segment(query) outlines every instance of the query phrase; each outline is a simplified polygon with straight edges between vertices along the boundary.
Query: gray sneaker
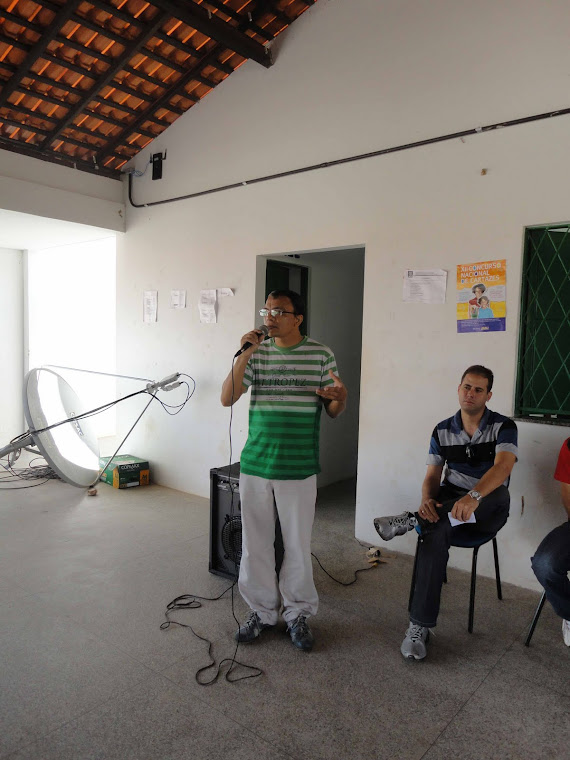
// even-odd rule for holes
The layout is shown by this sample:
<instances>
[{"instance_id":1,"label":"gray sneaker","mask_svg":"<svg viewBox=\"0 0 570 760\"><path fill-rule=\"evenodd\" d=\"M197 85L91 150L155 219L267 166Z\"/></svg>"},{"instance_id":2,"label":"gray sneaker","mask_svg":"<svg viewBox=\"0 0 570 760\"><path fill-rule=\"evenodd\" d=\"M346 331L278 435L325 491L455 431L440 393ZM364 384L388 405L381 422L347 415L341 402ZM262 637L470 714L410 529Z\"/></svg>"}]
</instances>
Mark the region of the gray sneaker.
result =
<instances>
[{"instance_id":1,"label":"gray sneaker","mask_svg":"<svg viewBox=\"0 0 570 760\"><path fill-rule=\"evenodd\" d=\"M311 651L314 644L314 636L307 622L305 615L299 615L295 620L288 624L288 630L293 644L297 648L307 652Z\"/></svg>"},{"instance_id":2,"label":"gray sneaker","mask_svg":"<svg viewBox=\"0 0 570 760\"><path fill-rule=\"evenodd\" d=\"M396 536L402 535L415 528L418 523L417 519L413 513L406 511L399 515L393 516L379 517L374 519L374 526L379 536L387 542Z\"/></svg>"},{"instance_id":3,"label":"gray sneaker","mask_svg":"<svg viewBox=\"0 0 570 760\"><path fill-rule=\"evenodd\" d=\"M410 659L420 660L425 658L427 654L426 644L428 643L430 635L429 628L410 623L401 646L401 653L405 658Z\"/></svg>"},{"instance_id":4,"label":"gray sneaker","mask_svg":"<svg viewBox=\"0 0 570 760\"><path fill-rule=\"evenodd\" d=\"M234 636L235 640L241 643L249 643L259 637L263 630L275 627L272 625L262 623L256 611L251 611L246 620L240 627Z\"/></svg>"}]
</instances>

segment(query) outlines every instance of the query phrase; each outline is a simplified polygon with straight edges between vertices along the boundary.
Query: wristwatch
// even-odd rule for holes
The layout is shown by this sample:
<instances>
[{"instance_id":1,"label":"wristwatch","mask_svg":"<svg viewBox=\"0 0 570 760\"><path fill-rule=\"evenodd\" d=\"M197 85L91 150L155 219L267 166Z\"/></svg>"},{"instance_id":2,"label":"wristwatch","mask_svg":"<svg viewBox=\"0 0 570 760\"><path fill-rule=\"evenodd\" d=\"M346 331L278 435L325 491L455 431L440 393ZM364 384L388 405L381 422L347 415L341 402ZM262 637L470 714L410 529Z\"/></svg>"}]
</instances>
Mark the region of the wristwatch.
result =
<instances>
[{"instance_id":1,"label":"wristwatch","mask_svg":"<svg viewBox=\"0 0 570 760\"><path fill-rule=\"evenodd\" d=\"M470 490L467 495L478 502L482 499L482 495L476 490Z\"/></svg>"}]
</instances>

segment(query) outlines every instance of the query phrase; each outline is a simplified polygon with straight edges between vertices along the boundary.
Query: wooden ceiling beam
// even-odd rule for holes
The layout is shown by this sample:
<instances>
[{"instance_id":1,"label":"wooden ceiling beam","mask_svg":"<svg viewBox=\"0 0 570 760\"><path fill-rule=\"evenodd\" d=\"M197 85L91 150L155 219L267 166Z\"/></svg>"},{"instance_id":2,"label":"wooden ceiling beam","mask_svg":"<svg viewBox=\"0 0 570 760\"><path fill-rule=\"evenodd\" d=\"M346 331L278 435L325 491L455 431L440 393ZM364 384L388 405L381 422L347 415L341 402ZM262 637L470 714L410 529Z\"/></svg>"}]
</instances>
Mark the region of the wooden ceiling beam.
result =
<instances>
[{"instance_id":1,"label":"wooden ceiling beam","mask_svg":"<svg viewBox=\"0 0 570 760\"><path fill-rule=\"evenodd\" d=\"M142 29L140 34L130 45L126 46L124 51L115 61L113 66L108 69L104 76L96 81L90 89L83 93L80 99L69 112L67 116L52 133L49 138L50 143L57 139L64 129L70 125L97 93L107 86L115 86L113 79L122 70L124 66L154 35L157 29L161 27L168 18L168 13L159 13L152 22ZM144 101L143 97L136 95Z\"/></svg>"},{"instance_id":2,"label":"wooden ceiling beam","mask_svg":"<svg viewBox=\"0 0 570 760\"><path fill-rule=\"evenodd\" d=\"M109 85L124 93L136 98L144 102L151 102L155 99L153 94L146 94L138 90L116 80L113 80Z\"/></svg>"},{"instance_id":3,"label":"wooden ceiling beam","mask_svg":"<svg viewBox=\"0 0 570 760\"><path fill-rule=\"evenodd\" d=\"M91 101L99 102L115 109L124 111L126 113L134 116L138 116L140 112L136 109L134 109L126 105L118 103L109 98L105 98L100 95L96 94L91 97Z\"/></svg>"},{"instance_id":4,"label":"wooden ceiling beam","mask_svg":"<svg viewBox=\"0 0 570 760\"><path fill-rule=\"evenodd\" d=\"M125 65L124 70L131 74L140 78L164 90L172 84L175 82L166 83L155 77L147 74L129 65ZM169 106L170 110L174 113L181 115L185 112L183 109L173 106ZM198 102L200 98L196 96L189 96L194 102ZM119 89L118 85L116 89Z\"/></svg>"},{"instance_id":5,"label":"wooden ceiling beam","mask_svg":"<svg viewBox=\"0 0 570 760\"><path fill-rule=\"evenodd\" d=\"M111 41L124 45L128 45L132 40L114 32L79 14L73 14L70 20L80 24L84 27L92 31L94 31ZM136 24L134 28L137 28Z\"/></svg>"},{"instance_id":6,"label":"wooden ceiling beam","mask_svg":"<svg viewBox=\"0 0 570 760\"><path fill-rule=\"evenodd\" d=\"M190 68L171 62L166 58L152 51L152 52L145 48L144 52L148 57L165 66L169 67L178 73L183 74L188 72ZM217 82L206 77L202 76L203 83L212 88L216 86ZM213 61L207 65L216 65ZM191 69L195 70L195 64Z\"/></svg>"},{"instance_id":7,"label":"wooden ceiling beam","mask_svg":"<svg viewBox=\"0 0 570 760\"><path fill-rule=\"evenodd\" d=\"M39 58L48 62L62 67L68 70L91 79L96 80L98 76L96 72L92 72L91 70L76 64L63 58L56 56L50 52L44 51Z\"/></svg>"},{"instance_id":8,"label":"wooden ceiling beam","mask_svg":"<svg viewBox=\"0 0 570 760\"><path fill-rule=\"evenodd\" d=\"M4 34L0 31L0 41L7 45L14 47L28 53L31 48L29 44L25 43L18 39Z\"/></svg>"},{"instance_id":9,"label":"wooden ceiling beam","mask_svg":"<svg viewBox=\"0 0 570 760\"><path fill-rule=\"evenodd\" d=\"M198 59L203 54L197 49L187 43L182 42L173 36L162 32L158 32L156 37L162 41ZM211 64L225 73L231 74L235 70L230 66L219 61Z\"/></svg>"},{"instance_id":10,"label":"wooden ceiling beam","mask_svg":"<svg viewBox=\"0 0 570 760\"><path fill-rule=\"evenodd\" d=\"M150 59L164 66L169 68L173 71L180 73L183 73L188 69L183 66L175 62L155 51L146 47L139 52L146 56Z\"/></svg>"},{"instance_id":11,"label":"wooden ceiling beam","mask_svg":"<svg viewBox=\"0 0 570 760\"><path fill-rule=\"evenodd\" d=\"M9 97L14 91L23 77L27 75L34 62L45 53L48 45L55 37L74 12L76 11L82 0L68 0L59 10L56 14L50 25L49 31L45 32L31 48L24 59L19 65L15 72L0 93L0 105L5 104Z\"/></svg>"},{"instance_id":12,"label":"wooden ceiling beam","mask_svg":"<svg viewBox=\"0 0 570 760\"><path fill-rule=\"evenodd\" d=\"M204 4L212 7L222 12L242 24L247 26L250 30L263 37L268 41L274 39L274 35L260 27L254 20L253 12L251 12L251 20L249 19L250 13L246 11L246 14L241 14L229 7L219 0L204 0Z\"/></svg>"},{"instance_id":13,"label":"wooden ceiling beam","mask_svg":"<svg viewBox=\"0 0 570 760\"><path fill-rule=\"evenodd\" d=\"M138 118L124 130L122 134L118 135L98 156L99 161L117 148L121 143L126 135L136 131L137 127L148 120L154 120L153 114L161 108L168 108L168 103L171 98L176 95L180 95L184 96L183 89L187 83L195 79L196 73L209 63L209 59L220 53L219 48L213 48L198 62L194 68L189 70L155 102L147 109L139 114Z\"/></svg>"},{"instance_id":14,"label":"wooden ceiling beam","mask_svg":"<svg viewBox=\"0 0 570 760\"><path fill-rule=\"evenodd\" d=\"M96 49L87 47L72 39L69 39L59 34L54 41L61 44L69 47L79 52L101 61L110 66L113 65L115 59L111 56L98 52Z\"/></svg>"},{"instance_id":15,"label":"wooden ceiling beam","mask_svg":"<svg viewBox=\"0 0 570 760\"><path fill-rule=\"evenodd\" d=\"M268 68L272 65L270 50L246 35L238 29L201 6L187 0L151 0L153 5L167 12L172 16L230 49L247 59L251 59Z\"/></svg>"},{"instance_id":16,"label":"wooden ceiling beam","mask_svg":"<svg viewBox=\"0 0 570 760\"><path fill-rule=\"evenodd\" d=\"M12 22L20 25L25 28L42 35L46 28L34 22L28 20L18 15L12 13L0 7L0 18L2 17Z\"/></svg>"},{"instance_id":17,"label":"wooden ceiling beam","mask_svg":"<svg viewBox=\"0 0 570 760\"><path fill-rule=\"evenodd\" d=\"M29 97L35 98L40 100L43 102L69 109L73 104L73 103L61 100L50 96L42 92L39 92L27 87L20 85L16 92L22 93ZM10 101L5 106L7 107L10 105Z\"/></svg>"},{"instance_id":18,"label":"wooden ceiling beam","mask_svg":"<svg viewBox=\"0 0 570 760\"><path fill-rule=\"evenodd\" d=\"M59 120L53 116L49 116L38 111L33 110L21 105L22 104L17 105L11 102L9 102L0 107L0 110L8 109L14 112L18 112L36 118L46 121L55 123ZM0 114L0 120L2 117Z\"/></svg>"},{"instance_id":19,"label":"wooden ceiling beam","mask_svg":"<svg viewBox=\"0 0 570 760\"><path fill-rule=\"evenodd\" d=\"M30 79L46 85L61 89L75 96L80 96L83 91L78 88L76 88L64 82L57 81L48 77L36 73L30 70L22 79ZM18 85L15 89L15 91L27 91L27 89L23 86ZM73 105L71 102L69 105Z\"/></svg>"},{"instance_id":20,"label":"wooden ceiling beam","mask_svg":"<svg viewBox=\"0 0 570 760\"><path fill-rule=\"evenodd\" d=\"M104 11L117 18L124 21L129 24L140 27L145 27L146 22L140 18L136 18L130 14L117 8L105 0L87 0L88 3L94 7Z\"/></svg>"},{"instance_id":21,"label":"wooden ceiling beam","mask_svg":"<svg viewBox=\"0 0 570 760\"><path fill-rule=\"evenodd\" d=\"M36 146L0 136L0 148L16 153L32 157L49 162L85 171L100 176L105 176L116 180L120 180L120 171L96 166L93 162L87 161L53 151L43 151Z\"/></svg>"},{"instance_id":22,"label":"wooden ceiling beam","mask_svg":"<svg viewBox=\"0 0 570 760\"><path fill-rule=\"evenodd\" d=\"M87 115L90 118L99 119L106 123L113 124L111 125L117 126L123 129L125 125L125 123L119 120L109 116L100 113L94 110L87 108L83 109L83 114ZM139 132L145 136L152 138L156 136L154 133L148 130L139 129Z\"/></svg>"},{"instance_id":23,"label":"wooden ceiling beam","mask_svg":"<svg viewBox=\"0 0 570 760\"><path fill-rule=\"evenodd\" d=\"M278 8L276 2L273 0L259 0L257 4L257 10L261 13L269 13L273 15L280 21L285 24L289 25L291 23L291 19L284 13Z\"/></svg>"},{"instance_id":24,"label":"wooden ceiling beam","mask_svg":"<svg viewBox=\"0 0 570 760\"><path fill-rule=\"evenodd\" d=\"M49 135L49 131L42 128L18 121L0 115L0 123L3 123L13 127L28 131L29 132L33 132L43 137Z\"/></svg>"}]
</instances>

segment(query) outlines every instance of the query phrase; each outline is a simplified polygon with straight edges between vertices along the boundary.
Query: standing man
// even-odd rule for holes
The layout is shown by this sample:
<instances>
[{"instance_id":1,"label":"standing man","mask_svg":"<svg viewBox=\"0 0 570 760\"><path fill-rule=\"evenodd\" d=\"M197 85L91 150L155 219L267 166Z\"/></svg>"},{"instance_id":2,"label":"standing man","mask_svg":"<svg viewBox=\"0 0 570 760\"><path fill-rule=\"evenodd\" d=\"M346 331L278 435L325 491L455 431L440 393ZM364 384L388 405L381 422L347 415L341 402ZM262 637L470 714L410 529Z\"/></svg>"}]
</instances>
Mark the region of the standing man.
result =
<instances>
[{"instance_id":1,"label":"standing man","mask_svg":"<svg viewBox=\"0 0 570 760\"><path fill-rule=\"evenodd\" d=\"M410 623L401 646L403 657L419 660L425 658L430 628L435 627L439 611L441 590L445 575L453 530L480 533L496 533L508 520L510 499L508 488L509 478L517 457L517 428L512 420L488 409L485 404L492 396L493 372L480 365L472 365L464 372L458 390L460 409L455 415L439 423L432 432L427 463L427 472L422 485L421 505L417 513L405 512L399 516L375 518L374 525L379 534L385 541L419 526L420 536L417 557L416 583L410 611ZM475 514L475 524L452 526L447 513L463 523L471 522ZM441 483L444 466L447 472Z\"/></svg>"},{"instance_id":2,"label":"standing man","mask_svg":"<svg viewBox=\"0 0 570 760\"><path fill-rule=\"evenodd\" d=\"M563 444L560 451L554 478L561 483L561 494L562 502L568 516L568 520L553 530L543 539L531 561L533 570L538 580L544 588L547 598L554 610L562 619L562 630L564 643L570 647L570 582L567 575L570 570L570 437Z\"/></svg>"},{"instance_id":3,"label":"standing man","mask_svg":"<svg viewBox=\"0 0 570 760\"><path fill-rule=\"evenodd\" d=\"M269 341L255 329L242 337L241 344L250 346L237 359L222 388L221 401L224 406L232 406L251 385L252 390L249 415L249 435L241 456L240 492L242 516L242 554L239 577L239 589L251 612L234 637L240 642L251 642L266 629L275 626L281 610L293 643L299 649L310 651L315 640L306 619L317 612L318 596L314 583L311 556L311 538L316 498L316 475L319 471L319 438L321 410L323 406L330 417L335 418L345 410L347 390L338 376L334 355L329 348L301 334L299 329L304 317L305 308L301 297L291 290L275 290L268 295L265 307L260 310L268 330ZM275 570L275 509L279 518L283 538L284 556L278 579Z\"/></svg>"}]
</instances>

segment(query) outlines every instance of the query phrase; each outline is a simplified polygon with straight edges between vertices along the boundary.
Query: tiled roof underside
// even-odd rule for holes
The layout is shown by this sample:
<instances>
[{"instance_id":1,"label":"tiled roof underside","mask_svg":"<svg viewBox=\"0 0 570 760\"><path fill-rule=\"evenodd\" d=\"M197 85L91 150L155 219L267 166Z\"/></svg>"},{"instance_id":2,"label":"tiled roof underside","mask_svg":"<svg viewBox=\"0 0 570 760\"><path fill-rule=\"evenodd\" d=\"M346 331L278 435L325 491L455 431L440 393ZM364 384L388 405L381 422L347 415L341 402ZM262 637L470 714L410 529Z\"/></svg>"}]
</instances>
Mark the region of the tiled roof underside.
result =
<instances>
[{"instance_id":1,"label":"tiled roof underside","mask_svg":"<svg viewBox=\"0 0 570 760\"><path fill-rule=\"evenodd\" d=\"M101 0L0 0L0 149L8 149L108 176L117 176L124 164L249 58L266 67L272 64L267 44L317 0Z\"/></svg>"}]
</instances>

